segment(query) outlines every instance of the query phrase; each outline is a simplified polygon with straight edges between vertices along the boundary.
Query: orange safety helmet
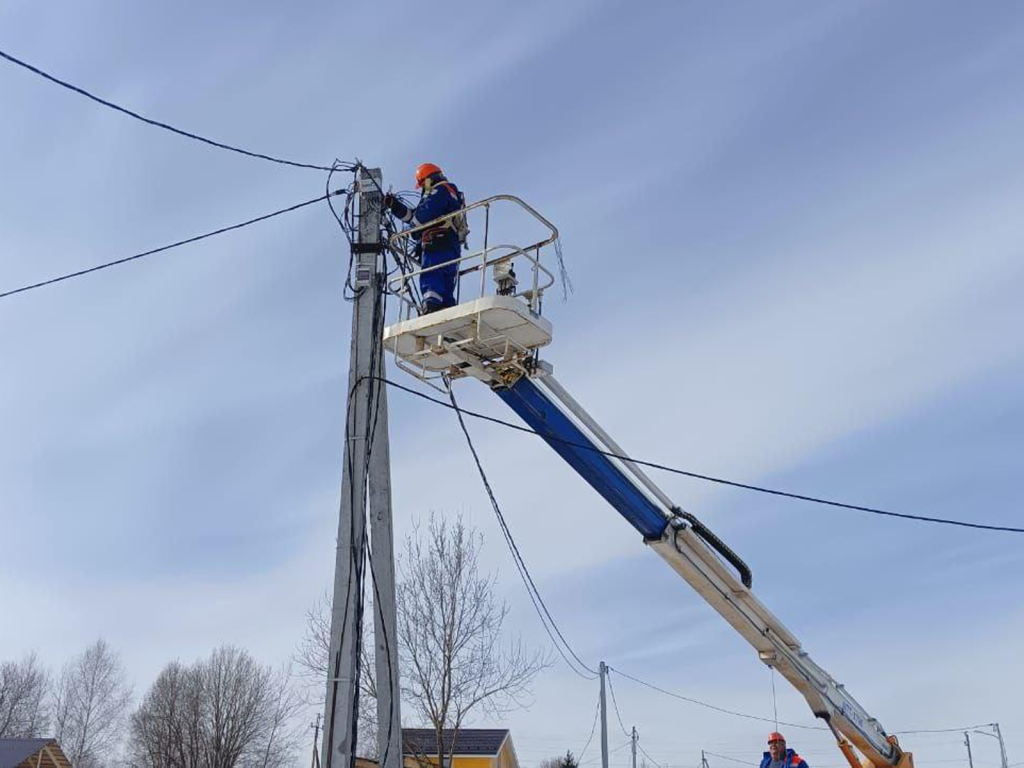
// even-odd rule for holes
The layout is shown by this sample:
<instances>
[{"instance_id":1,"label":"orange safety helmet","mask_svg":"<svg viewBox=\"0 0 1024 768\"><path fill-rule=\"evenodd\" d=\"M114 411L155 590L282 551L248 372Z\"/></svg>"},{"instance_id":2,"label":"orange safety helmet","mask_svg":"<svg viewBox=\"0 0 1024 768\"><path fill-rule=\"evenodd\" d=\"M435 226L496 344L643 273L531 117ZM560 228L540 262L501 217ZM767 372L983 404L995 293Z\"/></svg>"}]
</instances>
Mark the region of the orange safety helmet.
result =
<instances>
[{"instance_id":1,"label":"orange safety helmet","mask_svg":"<svg viewBox=\"0 0 1024 768\"><path fill-rule=\"evenodd\" d=\"M769 734L768 739L769 744L775 741L779 741L786 742L785 737L781 733L777 732L773 732Z\"/></svg>"},{"instance_id":2,"label":"orange safety helmet","mask_svg":"<svg viewBox=\"0 0 1024 768\"><path fill-rule=\"evenodd\" d=\"M440 167L432 163L423 163L418 166L415 173L416 184L417 188L422 188L426 179L433 174L438 173L442 173Z\"/></svg>"}]
</instances>

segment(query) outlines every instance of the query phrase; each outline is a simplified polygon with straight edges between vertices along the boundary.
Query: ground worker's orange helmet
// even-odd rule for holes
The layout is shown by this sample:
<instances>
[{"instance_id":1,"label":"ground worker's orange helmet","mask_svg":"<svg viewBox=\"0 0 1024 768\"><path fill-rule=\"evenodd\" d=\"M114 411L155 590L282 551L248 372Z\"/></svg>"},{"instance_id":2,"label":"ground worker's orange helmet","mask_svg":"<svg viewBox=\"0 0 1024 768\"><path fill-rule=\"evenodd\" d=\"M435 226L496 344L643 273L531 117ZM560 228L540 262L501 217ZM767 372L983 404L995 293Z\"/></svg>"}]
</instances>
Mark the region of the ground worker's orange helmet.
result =
<instances>
[{"instance_id":1,"label":"ground worker's orange helmet","mask_svg":"<svg viewBox=\"0 0 1024 768\"><path fill-rule=\"evenodd\" d=\"M769 744L775 741L785 742L785 737L781 733L777 732L773 732L769 734L768 741Z\"/></svg>"},{"instance_id":2,"label":"ground worker's orange helmet","mask_svg":"<svg viewBox=\"0 0 1024 768\"><path fill-rule=\"evenodd\" d=\"M417 167L415 174L417 188L422 188L425 180L434 173L442 173L440 167L432 163L423 163Z\"/></svg>"}]
</instances>

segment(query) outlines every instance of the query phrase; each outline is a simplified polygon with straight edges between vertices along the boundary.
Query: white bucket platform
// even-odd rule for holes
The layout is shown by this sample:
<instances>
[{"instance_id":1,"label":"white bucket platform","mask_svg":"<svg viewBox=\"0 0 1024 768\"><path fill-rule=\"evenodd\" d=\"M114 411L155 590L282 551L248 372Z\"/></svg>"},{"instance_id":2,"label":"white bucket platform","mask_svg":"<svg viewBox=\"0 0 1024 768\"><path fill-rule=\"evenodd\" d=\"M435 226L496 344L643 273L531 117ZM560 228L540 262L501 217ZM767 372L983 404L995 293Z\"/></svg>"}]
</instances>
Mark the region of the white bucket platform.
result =
<instances>
[{"instance_id":1,"label":"white bucket platform","mask_svg":"<svg viewBox=\"0 0 1024 768\"><path fill-rule=\"evenodd\" d=\"M453 376L469 375L490 383L499 383L509 365L517 367L537 349L549 344L552 339L552 328L549 321L533 313L524 301L510 296L486 296L426 315L402 321L385 328L383 343L401 365L419 374L419 378L432 378L443 372Z\"/></svg>"},{"instance_id":2,"label":"white bucket platform","mask_svg":"<svg viewBox=\"0 0 1024 768\"><path fill-rule=\"evenodd\" d=\"M383 343L401 369L428 383L443 377L454 378L470 376L491 384L510 384L523 374L532 375L537 365L537 350L552 342L552 324L541 315L544 291L556 282L553 273L540 262L544 248L557 245L558 229L529 205L512 195L499 195L471 204L461 211L392 235L388 244L392 251L408 262L409 238L418 231L458 215L474 214L482 219L483 241L481 249L461 255L446 264L406 271L389 279L388 291L401 299L397 321L384 328ZM420 316L415 289L423 273L457 263L461 295L476 294L459 305ZM523 246L507 242L491 244L491 207L499 204L512 207L546 230L540 239ZM516 265L524 272L522 286L515 272Z\"/></svg>"}]
</instances>

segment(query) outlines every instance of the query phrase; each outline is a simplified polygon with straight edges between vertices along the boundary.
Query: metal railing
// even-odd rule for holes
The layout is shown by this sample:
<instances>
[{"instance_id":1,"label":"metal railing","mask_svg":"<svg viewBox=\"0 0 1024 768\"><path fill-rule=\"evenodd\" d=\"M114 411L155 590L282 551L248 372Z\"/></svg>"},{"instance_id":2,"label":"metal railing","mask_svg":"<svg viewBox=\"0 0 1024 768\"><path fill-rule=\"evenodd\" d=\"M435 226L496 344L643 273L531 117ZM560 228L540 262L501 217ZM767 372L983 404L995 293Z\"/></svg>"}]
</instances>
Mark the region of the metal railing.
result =
<instances>
[{"instance_id":1,"label":"metal railing","mask_svg":"<svg viewBox=\"0 0 1024 768\"><path fill-rule=\"evenodd\" d=\"M555 283L555 275L541 263L541 249L556 242L558 238L558 229L531 206L514 195L495 195L421 225L393 234L388 241L390 247L403 255L414 234L450 221L458 216L478 212L482 212L484 232L482 248L437 265L416 269L391 277L388 281L388 290L402 299L399 321L409 319L419 310L416 292L420 275L458 264L458 288L460 304L467 300L461 292L465 284L464 277L479 271L479 297L487 295L487 272L500 265L521 257L530 263L531 276L527 287L507 295L525 299L532 312L541 315L543 292ZM489 243L492 205L504 202L513 203L529 214L549 231L548 237L524 246L503 243L493 245Z\"/></svg>"}]
</instances>

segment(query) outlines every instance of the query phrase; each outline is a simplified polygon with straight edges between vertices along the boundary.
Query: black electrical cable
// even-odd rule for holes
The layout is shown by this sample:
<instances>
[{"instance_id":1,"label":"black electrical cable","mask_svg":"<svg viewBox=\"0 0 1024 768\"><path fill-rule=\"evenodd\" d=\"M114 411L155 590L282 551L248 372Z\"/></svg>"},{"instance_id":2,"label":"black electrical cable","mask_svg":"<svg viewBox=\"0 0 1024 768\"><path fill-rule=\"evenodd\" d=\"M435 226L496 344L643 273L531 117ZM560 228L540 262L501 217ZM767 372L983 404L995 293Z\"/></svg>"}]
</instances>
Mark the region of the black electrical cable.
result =
<instances>
[{"instance_id":1,"label":"black electrical cable","mask_svg":"<svg viewBox=\"0 0 1024 768\"><path fill-rule=\"evenodd\" d=\"M769 723L776 722L771 718L761 717L724 708L690 697L675 693L632 676L610 666L606 668L621 676L650 689L671 697L728 715ZM818 726L811 726L782 721L778 721L780 725L808 730L825 731L829 728Z\"/></svg>"},{"instance_id":2,"label":"black electrical cable","mask_svg":"<svg viewBox=\"0 0 1024 768\"><path fill-rule=\"evenodd\" d=\"M959 728L931 729L906 730L893 732L894 735L916 734L933 733L947 733L956 732L958 733L984 727L988 727L991 724L979 724L981 725L967 726Z\"/></svg>"},{"instance_id":3,"label":"black electrical cable","mask_svg":"<svg viewBox=\"0 0 1024 768\"><path fill-rule=\"evenodd\" d=\"M645 756L658 768L664 768L658 762L654 760L649 753L647 753L645 749L640 745L638 741L636 746L640 751Z\"/></svg>"},{"instance_id":4,"label":"black electrical cable","mask_svg":"<svg viewBox=\"0 0 1024 768\"><path fill-rule=\"evenodd\" d=\"M577 765L582 765L584 756L593 738L595 732L600 710L600 694L598 697L595 707L594 720L593 718L592 728L587 740L577 759Z\"/></svg>"},{"instance_id":5,"label":"black electrical cable","mask_svg":"<svg viewBox=\"0 0 1024 768\"><path fill-rule=\"evenodd\" d=\"M351 281L354 261L355 241L352 228L335 209L332 199L328 196L327 201L331 214L337 222L349 245L348 263L343 290L343 296L347 302L354 299L356 293ZM347 215L358 182L354 181L347 191L347 196L344 210ZM335 160L335 166L328 172L324 189L329 190L333 174L341 169L338 165L338 160Z\"/></svg>"},{"instance_id":6,"label":"black electrical cable","mask_svg":"<svg viewBox=\"0 0 1024 768\"><path fill-rule=\"evenodd\" d=\"M555 622L541 596L520 553L491 487L462 415L462 411L457 405L453 389L448 382L448 392L462 430L491 504L496 516L517 569L543 625L556 649L573 672L585 679L594 679L599 675L581 659L572 648ZM586 671L581 673L576 665Z\"/></svg>"},{"instance_id":7,"label":"black electrical cable","mask_svg":"<svg viewBox=\"0 0 1024 768\"><path fill-rule=\"evenodd\" d=\"M606 678L613 703L613 705L620 728L626 737L632 739L632 735L625 727L618 705L611 678L612 677L608 676Z\"/></svg>"},{"instance_id":8,"label":"black electrical cable","mask_svg":"<svg viewBox=\"0 0 1024 768\"><path fill-rule=\"evenodd\" d=\"M573 447L591 451L612 458L638 465L700 480L762 493L851 510L860 511L883 516L976 529L1015 533L1024 533L1024 528L976 523L953 519L916 515L845 503L832 500L744 483L676 468L662 464L638 459L602 450L591 445L580 444L551 435L542 435L533 429L480 413L463 409L401 384L385 379L386 384L438 405L455 410L470 416L518 431L535 435L544 439L554 440Z\"/></svg>"},{"instance_id":9,"label":"black electrical cable","mask_svg":"<svg viewBox=\"0 0 1024 768\"><path fill-rule=\"evenodd\" d=\"M232 231L291 212L327 199L334 195L342 194L343 190L329 192L322 196L275 211L246 221L182 240L140 253L125 257L84 269L0 293L0 299L78 277L196 242L221 234Z\"/></svg>"},{"instance_id":10,"label":"black electrical cable","mask_svg":"<svg viewBox=\"0 0 1024 768\"><path fill-rule=\"evenodd\" d=\"M330 672L331 693L330 722L324 724L327 748L326 768L330 768L333 762L334 727L341 659L341 652L348 624L348 611L353 590L350 586L346 593L344 606L341 614L342 622L339 640ZM350 542L346 583L351 584L353 573L357 566L354 542L355 534L354 525L354 516L350 515L349 538ZM361 382L357 381L350 387L346 401L346 442L352 438L351 424L353 417L353 396ZM354 465L351 453L346 444L345 450L349 481L348 490L351 509L355 496L355 482L353 473ZM332 596L332 614L333 612L333 598L337 595ZM355 682L358 689L358 675ZM353 353L358 354L357 350Z\"/></svg>"},{"instance_id":11,"label":"black electrical cable","mask_svg":"<svg viewBox=\"0 0 1024 768\"><path fill-rule=\"evenodd\" d=\"M149 118L129 109L95 95L85 89L60 79L0 49L0 57L62 87L77 93L95 102L148 124L171 132L221 149L287 166L325 171L330 171L332 167L298 162L248 150L204 137L175 127L166 123ZM356 164L348 164L349 171L354 168Z\"/></svg>"}]
</instances>

